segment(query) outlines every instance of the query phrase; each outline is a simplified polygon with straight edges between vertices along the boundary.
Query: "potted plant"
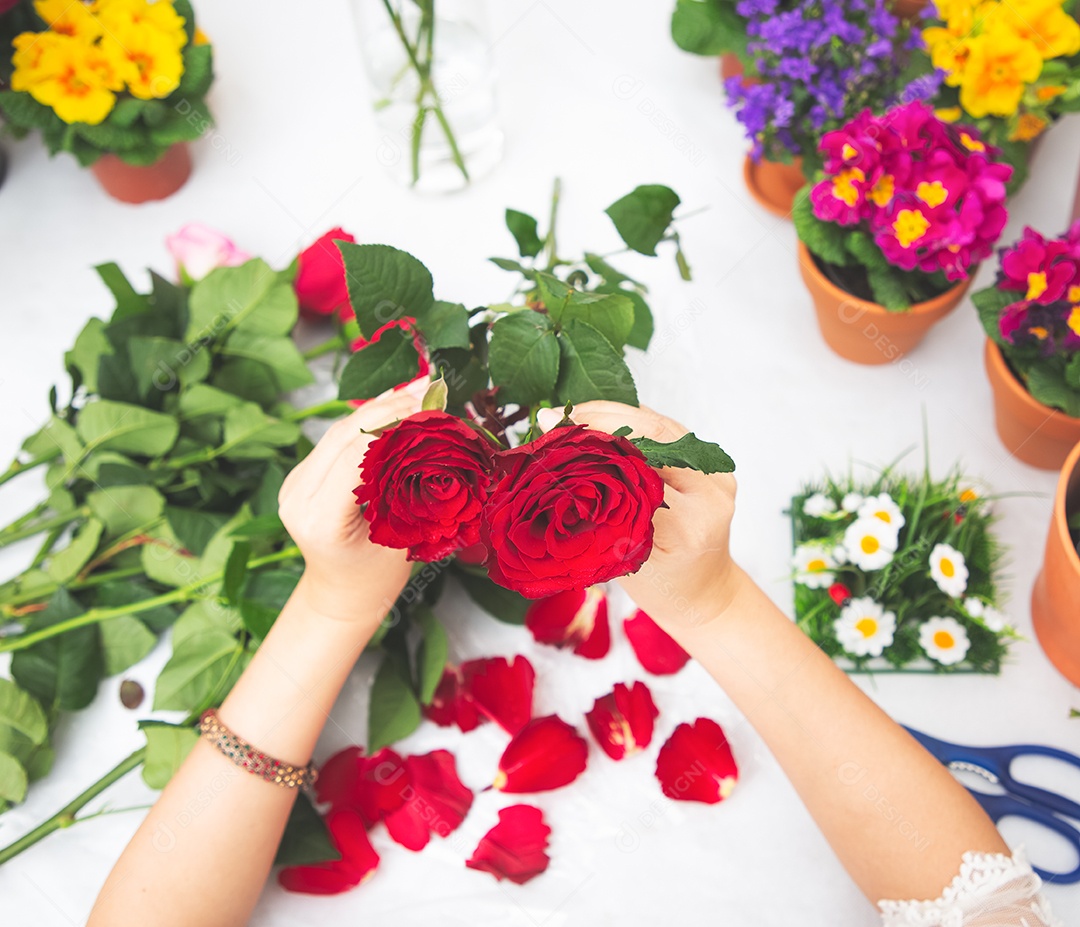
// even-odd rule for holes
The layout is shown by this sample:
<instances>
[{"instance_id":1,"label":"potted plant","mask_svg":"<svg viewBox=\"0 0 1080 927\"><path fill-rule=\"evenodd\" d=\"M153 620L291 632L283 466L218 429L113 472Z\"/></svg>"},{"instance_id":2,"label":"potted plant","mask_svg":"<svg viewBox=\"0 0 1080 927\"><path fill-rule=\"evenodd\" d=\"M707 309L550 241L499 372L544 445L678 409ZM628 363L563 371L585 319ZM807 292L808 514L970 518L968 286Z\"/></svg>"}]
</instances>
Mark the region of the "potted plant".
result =
<instances>
[{"instance_id":1,"label":"potted plant","mask_svg":"<svg viewBox=\"0 0 1080 927\"><path fill-rule=\"evenodd\" d=\"M1013 168L997 160L997 152L981 140L978 131L944 123L926 103L914 102L892 108L880 117L865 111L841 129L824 135L819 150L825 160L823 178L799 195L793 216L798 234L800 271L813 299L821 332L829 347L845 358L865 365L891 362L920 343L928 328L956 307L968 288L974 266L989 255L1006 223L1005 186Z\"/></svg>"},{"instance_id":2,"label":"potted plant","mask_svg":"<svg viewBox=\"0 0 1080 927\"><path fill-rule=\"evenodd\" d=\"M991 500L974 489L971 482L956 470L943 480L933 480L928 469L920 478L897 474L890 467L870 479L828 479L807 484L792 500L794 593L797 624L829 655L851 672L898 671L974 672L997 673L1016 634L998 609L1001 550L992 532Z\"/></svg>"},{"instance_id":3,"label":"potted plant","mask_svg":"<svg viewBox=\"0 0 1080 927\"><path fill-rule=\"evenodd\" d=\"M943 75L944 83L935 102L940 115L976 126L986 140L1002 150L1017 171L1013 181L1016 186L1026 174L1030 143L1062 114L1080 109L1080 27L1073 15L1065 11L1066 0L1022 0L1018 2L955 0L940 0L932 8L922 33L931 65Z\"/></svg>"},{"instance_id":4,"label":"potted plant","mask_svg":"<svg viewBox=\"0 0 1080 927\"><path fill-rule=\"evenodd\" d=\"M999 272L994 285L975 294L973 299L988 337L984 358L994 397L996 430L1009 452L1031 466L1054 470L1059 469L1075 443L1080 440L1080 220L1063 235L1049 241L1033 229L1026 227L1019 242L1002 251Z\"/></svg>"},{"instance_id":5,"label":"potted plant","mask_svg":"<svg viewBox=\"0 0 1080 927\"><path fill-rule=\"evenodd\" d=\"M748 53L754 64L755 81L732 78L726 84L728 99L752 146L743 171L751 196L774 214L789 216L795 193L818 167L817 144L822 135L839 127L867 107L879 112L896 100L927 99L937 91L937 75L927 73L910 82L906 74L918 37L879 0L740 0L735 11L747 17Z\"/></svg>"},{"instance_id":6,"label":"potted plant","mask_svg":"<svg viewBox=\"0 0 1080 927\"><path fill-rule=\"evenodd\" d=\"M720 56L720 76L725 80L753 70L753 63L748 50L747 19L737 9L745 5L735 0L677 0L671 22L672 39L684 51L704 56Z\"/></svg>"},{"instance_id":7,"label":"potted plant","mask_svg":"<svg viewBox=\"0 0 1080 927\"><path fill-rule=\"evenodd\" d=\"M1031 603L1033 626L1040 644L1049 659L1074 685L1080 685L1080 613L1077 608L1080 597L1080 442L1069 455L1062 469L1055 495L1043 566L1034 586Z\"/></svg>"},{"instance_id":8,"label":"potted plant","mask_svg":"<svg viewBox=\"0 0 1080 927\"><path fill-rule=\"evenodd\" d=\"M213 79L211 47L198 30L189 0L100 0L91 6L78 0L35 0L36 23L11 41L12 54L3 56L3 81L9 88L0 93L0 109L12 130L20 135L39 129L51 154L67 150L92 171L108 193L122 202L136 203L168 197L186 182L192 166L186 142L201 136L212 123L204 99Z\"/></svg>"}]
</instances>

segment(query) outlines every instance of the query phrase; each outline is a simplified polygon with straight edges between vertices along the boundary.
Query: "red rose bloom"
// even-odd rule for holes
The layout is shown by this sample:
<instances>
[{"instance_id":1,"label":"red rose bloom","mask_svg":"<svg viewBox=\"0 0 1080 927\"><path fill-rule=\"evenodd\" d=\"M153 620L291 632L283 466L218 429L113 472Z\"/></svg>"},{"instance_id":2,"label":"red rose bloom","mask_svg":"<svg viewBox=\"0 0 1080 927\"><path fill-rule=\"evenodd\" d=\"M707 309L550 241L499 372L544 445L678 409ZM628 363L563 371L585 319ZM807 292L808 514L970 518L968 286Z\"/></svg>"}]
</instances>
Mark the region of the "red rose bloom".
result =
<instances>
[{"instance_id":1,"label":"red rose bloom","mask_svg":"<svg viewBox=\"0 0 1080 927\"><path fill-rule=\"evenodd\" d=\"M327 232L298 256L298 266L294 287L298 300L301 315L307 318L327 317L337 312L346 317L353 315L348 294L343 258L335 242L342 241L354 243L356 238L340 228L334 228Z\"/></svg>"},{"instance_id":2,"label":"red rose bloom","mask_svg":"<svg viewBox=\"0 0 1080 927\"><path fill-rule=\"evenodd\" d=\"M380 436L369 447L361 466L362 484L354 490L358 504L368 503L364 514L370 523L370 539L384 546L408 550L408 559L434 562L478 541L482 507L490 484L493 449L486 439L462 420L444 412L432 410L416 414Z\"/></svg>"},{"instance_id":3,"label":"red rose bloom","mask_svg":"<svg viewBox=\"0 0 1080 927\"><path fill-rule=\"evenodd\" d=\"M497 454L495 462L495 484L484 512L481 537L489 552L488 575L495 582L533 599L594 585L637 571L651 553L653 538L652 515L663 502L664 484L640 451L625 439L576 425L556 428L529 444Z\"/></svg>"}]
</instances>

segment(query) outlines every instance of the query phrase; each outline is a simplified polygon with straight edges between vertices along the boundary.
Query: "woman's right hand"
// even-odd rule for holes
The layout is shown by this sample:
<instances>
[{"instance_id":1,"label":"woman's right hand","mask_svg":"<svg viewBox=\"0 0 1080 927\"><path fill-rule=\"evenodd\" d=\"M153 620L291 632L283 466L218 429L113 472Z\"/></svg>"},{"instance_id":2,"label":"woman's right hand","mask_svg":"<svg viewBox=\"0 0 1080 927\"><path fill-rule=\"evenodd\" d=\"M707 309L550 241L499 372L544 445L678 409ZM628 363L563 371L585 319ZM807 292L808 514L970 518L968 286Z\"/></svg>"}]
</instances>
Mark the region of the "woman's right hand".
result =
<instances>
[{"instance_id":1,"label":"woman's right hand","mask_svg":"<svg viewBox=\"0 0 1080 927\"><path fill-rule=\"evenodd\" d=\"M684 468L663 468L657 471L665 483L666 509L659 509L654 516L654 545L650 557L637 573L623 577L620 583L637 605L660 624L669 628L697 627L717 617L732 601L741 574L729 554L729 534L737 486L731 474L707 474ZM611 433L623 426L632 427L632 437L645 436L661 442L673 442L689 431L684 426L650 409L606 401L589 401L573 408L572 421ZM561 418L561 413L552 410L541 415L540 425L550 428Z\"/></svg>"}]
</instances>

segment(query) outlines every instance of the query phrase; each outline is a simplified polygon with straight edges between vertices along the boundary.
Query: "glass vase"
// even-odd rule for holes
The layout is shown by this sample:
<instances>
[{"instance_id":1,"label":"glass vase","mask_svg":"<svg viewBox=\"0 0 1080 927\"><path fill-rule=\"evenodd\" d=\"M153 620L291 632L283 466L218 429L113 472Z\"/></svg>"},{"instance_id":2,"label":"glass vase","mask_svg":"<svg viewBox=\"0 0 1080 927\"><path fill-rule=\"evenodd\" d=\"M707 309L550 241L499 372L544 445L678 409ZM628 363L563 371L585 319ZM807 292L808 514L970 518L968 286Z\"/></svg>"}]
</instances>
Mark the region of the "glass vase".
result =
<instances>
[{"instance_id":1,"label":"glass vase","mask_svg":"<svg viewBox=\"0 0 1080 927\"><path fill-rule=\"evenodd\" d=\"M377 158L399 182L422 192L447 192L458 190L490 171L501 159L503 138L498 123L493 74L483 0L352 0L362 57L372 93L377 129Z\"/></svg>"}]
</instances>

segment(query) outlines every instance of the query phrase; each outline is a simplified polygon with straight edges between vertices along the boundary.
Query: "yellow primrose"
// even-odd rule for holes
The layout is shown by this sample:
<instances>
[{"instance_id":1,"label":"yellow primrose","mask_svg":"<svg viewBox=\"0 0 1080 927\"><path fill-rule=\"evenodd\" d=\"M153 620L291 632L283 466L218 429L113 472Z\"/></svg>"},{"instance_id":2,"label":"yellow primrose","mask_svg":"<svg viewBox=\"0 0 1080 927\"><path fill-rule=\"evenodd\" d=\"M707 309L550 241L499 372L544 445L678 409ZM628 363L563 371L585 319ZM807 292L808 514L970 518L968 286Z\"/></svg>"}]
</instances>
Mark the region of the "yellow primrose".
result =
<instances>
[{"instance_id":1,"label":"yellow primrose","mask_svg":"<svg viewBox=\"0 0 1080 927\"><path fill-rule=\"evenodd\" d=\"M79 0L34 0L34 7L39 16L48 24L51 31L57 34L82 39L90 43L103 34L102 26L93 15L90 7Z\"/></svg>"},{"instance_id":2,"label":"yellow primrose","mask_svg":"<svg viewBox=\"0 0 1080 927\"><path fill-rule=\"evenodd\" d=\"M37 33L27 32L14 37L12 44L15 51L12 57L14 69L11 79L11 88L16 91L26 91L36 82L50 76L49 65L55 63L56 59L47 57L45 52L59 45L74 41L70 37L50 32Z\"/></svg>"},{"instance_id":3,"label":"yellow primrose","mask_svg":"<svg viewBox=\"0 0 1080 927\"><path fill-rule=\"evenodd\" d=\"M43 76L27 88L35 100L52 108L58 117L67 123L83 123L94 125L101 123L111 111L115 103L115 95L109 85L116 86L116 76L109 77L108 68L102 65L100 49L69 37L65 41L54 44L43 53L39 62L39 71Z\"/></svg>"},{"instance_id":4,"label":"yellow primrose","mask_svg":"<svg viewBox=\"0 0 1080 927\"><path fill-rule=\"evenodd\" d=\"M179 49L171 37L148 25L129 25L113 34L106 35L101 44L110 59L116 62L130 93L137 98L146 100L166 97L176 89L183 71L183 60Z\"/></svg>"},{"instance_id":5,"label":"yellow primrose","mask_svg":"<svg viewBox=\"0 0 1080 927\"><path fill-rule=\"evenodd\" d=\"M971 115L977 118L989 115L1008 116L1016 112L1027 84L1037 80L1042 68L1042 59L1033 43L998 25L970 42L970 49L961 85L960 98L961 106Z\"/></svg>"},{"instance_id":6,"label":"yellow primrose","mask_svg":"<svg viewBox=\"0 0 1080 927\"><path fill-rule=\"evenodd\" d=\"M1043 59L1074 55L1080 51L1080 23L1062 9L1061 0L1010 0L1009 4L1002 4L998 16L1000 21L1022 38L1032 42Z\"/></svg>"},{"instance_id":7,"label":"yellow primrose","mask_svg":"<svg viewBox=\"0 0 1080 927\"><path fill-rule=\"evenodd\" d=\"M132 26L141 26L154 29L170 39L177 48L181 48L188 42L184 27L185 20L178 14L169 0L158 0L151 2L144 0L98 0L94 10L102 22L110 31L123 31Z\"/></svg>"}]
</instances>

